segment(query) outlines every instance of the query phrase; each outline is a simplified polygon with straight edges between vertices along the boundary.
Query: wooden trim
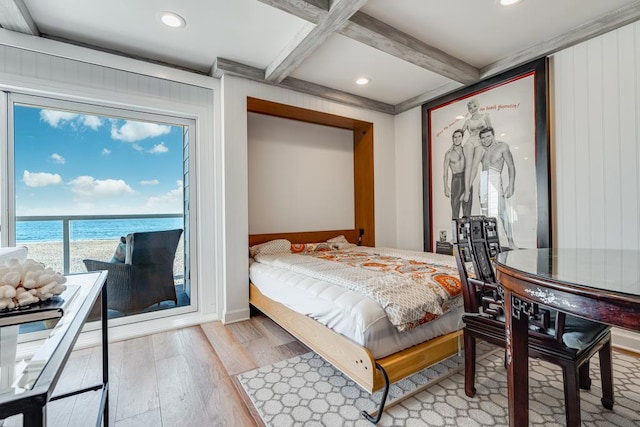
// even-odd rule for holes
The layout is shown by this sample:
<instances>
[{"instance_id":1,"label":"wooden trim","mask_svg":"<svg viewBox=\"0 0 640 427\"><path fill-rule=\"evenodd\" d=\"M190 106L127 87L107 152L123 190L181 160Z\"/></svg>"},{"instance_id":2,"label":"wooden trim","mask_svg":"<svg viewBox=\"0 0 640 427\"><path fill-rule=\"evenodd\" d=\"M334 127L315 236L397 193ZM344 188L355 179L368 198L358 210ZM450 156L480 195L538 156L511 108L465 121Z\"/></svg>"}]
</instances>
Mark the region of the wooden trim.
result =
<instances>
[{"instance_id":1,"label":"wooden trim","mask_svg":"<svg viewBox=\"0 0 640 427\"><path fill-rule=\"evenodd\" d=\"M289 119L351 130L360 129L368 125L373 126L372 123L346 117L298 107L266 100L251 97L247 97L247 111L250 112L264 114L281 118Z\"/></svg>"},{"instance_id":2,"label":"wooden trim","mask_svg":"<svg viewBox=\"0 0 640 427\"><path fill-rule=\"evenodd\" d=\"M425 368L441 361L453 355L457 352L462 349L462 330L443 335L380 359L378 359L378 363L386 370L392 383L420 371Z\"/></svg>"},{"instance_id":3,"label":"wooden trim","mask_svg":"<svg viewBox=\"0 0 640 427\"><path fill-rule=\"evenodd\" d=\"M274 301L263 295L254 284L250 283L250 303L350 378L364 389L371 393L382 388L384 384L383 378L375 366L376 361L369 351L365 348L307 316L298 313L281 304ZM458 344L462 331L455 331L383 358L376 360L386 371L391 382L397 381L436 363L458 352Z\"/></svg>"},{"instance_id":4,"label":"wooden trim","mask_svg":"<svg viewBox=\"0 0 640 427\"><path fill-rule=\"evenodd\" d=\"M368 125L354 130L354 204L355 224L356 230L363 229L362 245L367 246L375 247L375 216L374 183L373 152L374 148L373 141L373 125Z\"/></svg>"},{"instance_id":5,"label":"wooden trim","mask_svg":"<svg viewBox=\"0 0 640 427\"><path fill-rule=\"evenodd\" d=\"M332 230L320 231L302 232L280 233L258 234L249 235L249 246L251 246L277 239L286 239L293 243L316 243L323 242L343 234L347 240L352 243L357 244L358 234L357 229L352 229L350 230Z\"/></svg>"}]
</instances>

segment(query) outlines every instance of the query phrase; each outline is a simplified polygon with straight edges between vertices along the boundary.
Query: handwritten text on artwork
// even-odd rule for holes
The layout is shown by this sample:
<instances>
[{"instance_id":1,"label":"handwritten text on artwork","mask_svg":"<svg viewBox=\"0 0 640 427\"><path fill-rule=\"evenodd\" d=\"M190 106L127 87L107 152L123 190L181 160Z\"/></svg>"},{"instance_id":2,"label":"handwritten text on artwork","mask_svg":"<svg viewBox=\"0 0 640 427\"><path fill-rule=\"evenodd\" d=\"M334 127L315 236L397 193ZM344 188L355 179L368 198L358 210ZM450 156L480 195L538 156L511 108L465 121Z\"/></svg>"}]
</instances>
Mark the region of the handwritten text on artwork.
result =
<instances>
[{"instance_id":1,"label":"handwritten text on artwork","mask_svg":"<svg viewBox=\"0 0 640 427\"><path fill-rule=\"evenodd\" d=\"M484 106L479 109L480 112L491 111L499 111L511 109L517 109L520 107L520 103L514 103L510 104L496 104L489 106ZM462 120L465 120L469 118L469 112L463 117L459 116L454 120L448 124L444 126L441 130L437 132L436 137L440 137L445 131L453 127L454 125Z\"/></svg>"}]
</instances>

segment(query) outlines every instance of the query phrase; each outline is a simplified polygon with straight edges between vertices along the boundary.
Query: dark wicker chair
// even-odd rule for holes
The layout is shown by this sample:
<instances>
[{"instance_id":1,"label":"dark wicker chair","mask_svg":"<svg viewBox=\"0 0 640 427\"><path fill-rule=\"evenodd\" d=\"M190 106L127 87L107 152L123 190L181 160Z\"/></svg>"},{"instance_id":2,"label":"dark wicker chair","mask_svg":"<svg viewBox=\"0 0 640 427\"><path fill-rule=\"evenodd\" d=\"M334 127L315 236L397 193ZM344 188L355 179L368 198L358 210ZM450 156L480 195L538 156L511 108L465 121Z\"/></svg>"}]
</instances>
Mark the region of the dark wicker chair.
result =
<instances>
[{"instance_id":1,"label":"dark wicker chair","mask_svg":"<svg viewBox=\"0 0 640 427\"><path fill-rule=\"evenodd\" d=\"M496 219L480 216L474 217L453 220L454 250L462 284L465 310L464 320L465 372L465 394L472 398L475 394L476 339L481 339L506 348L504 316L502 297L503 293L496 279L491 259L501 250L498 237ZM580 388L590 390L589 360L595 353L599 353L603 395L601 401L605 408L611 409L614 403L613 394L610 326L582 319L542 306L535 306L535 314L529 321L529 356L559 365L563 370L566 419L567 426L579 426L581 422L580 407ZM468 273L467 262L473 263L473 276Z\"/></svg>"},{"instance_id":2,"label":"dark wicker chair","mask_svg":"<svg viewBox=\"0 0 640 427\"><path fill-rule=\"evenodd\" d=\"M125 263L114 263L87 259L83 260L88 271L108 270L107 283L107 307L127 315L139 312L154 304L169 300L173 300L177 305L177 298L175 290L173 267L175 255L178 243L183 231L182 229L164 231L131 233L126 237L127 251L127 258Z\"/></svg>"}]
</instances>

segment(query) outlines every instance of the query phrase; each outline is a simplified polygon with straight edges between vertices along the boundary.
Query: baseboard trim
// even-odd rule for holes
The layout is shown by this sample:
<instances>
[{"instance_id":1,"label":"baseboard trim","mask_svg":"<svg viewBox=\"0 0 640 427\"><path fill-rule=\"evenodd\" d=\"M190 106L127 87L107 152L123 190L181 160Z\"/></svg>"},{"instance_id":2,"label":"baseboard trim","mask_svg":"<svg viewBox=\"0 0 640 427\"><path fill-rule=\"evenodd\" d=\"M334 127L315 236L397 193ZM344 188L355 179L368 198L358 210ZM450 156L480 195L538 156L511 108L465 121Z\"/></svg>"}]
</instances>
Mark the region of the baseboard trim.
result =
<instances>
[{"instance_id":1,"label":"baseboard trim","mask_svg":"<svg viewBox=\"0 0 640 427\"><path fill-rule=\"evenodd\" d=\"M640 354L640 334L638 333L625 330L617 328L612 328L612 343L614 347L618 348L635 353Z\"/></svg>"},{"instance_id":2,"label":"baseboard trim","mask_svg":"<svg viewBox=\"0 0 640 427\"><path fill-rule=\"evenodd\" d=\"M245 309L237 310L233 311L225 312L222 317L221 321L225 324L233 323L250 319L250 308Z\"/></svg>"},{"instance_id":3,"label":"baseboard trim","mask_svg":"<svg viewBox=\"0 0 640 427\"><path fill-rule=\"evenodd\" d=\"M186 327L197 325L208 322L220 320L217 313L207 314L192 313L191 314L176 316L170 316L132 323L120 325L114 325L109 320L109 342L115 342ZM102 337L98 322L93 322L84 327L74 347L75 350L101 345L102 341ZM35 354L42 344L41 339L19 343L17 350L17 358L25 358Z\"/></svg>"}]
</instances>

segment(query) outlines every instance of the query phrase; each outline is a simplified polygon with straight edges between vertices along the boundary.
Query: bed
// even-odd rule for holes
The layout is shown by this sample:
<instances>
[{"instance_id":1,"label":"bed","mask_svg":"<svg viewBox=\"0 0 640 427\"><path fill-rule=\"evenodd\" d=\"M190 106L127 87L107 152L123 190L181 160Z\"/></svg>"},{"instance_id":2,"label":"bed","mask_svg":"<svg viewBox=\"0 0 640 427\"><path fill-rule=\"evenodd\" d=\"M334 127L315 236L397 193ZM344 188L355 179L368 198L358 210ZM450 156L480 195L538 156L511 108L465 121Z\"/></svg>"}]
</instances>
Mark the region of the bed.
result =
<instances>
[{"instance_id":1,"label":"bed","mask_svg":"<svg viewBox=\"0 0 640 427\"><path fill-rule=\"evenodd\" d=\"M300 279L296 272L275 270L255 261L250 263L250 303L370 393L382 389L383 397L376 415L364 414L371 422L377 423L384 408L389 385L440 361L458 352L460 343L461 327L460 318L463 308L456 306L436 320L417 327L408 332L388 332L401 335L402 339L388 338L381 346L356 334L349 333L333 311L321 314L318 321L306 313L306 306L315 305L323 308L328 298L304 305L307 294L304 289L312 289L314 294L326 294L333 298L334 288L326 288L327 284L321 279ZM358 242L358 232L354 230L333 230L328 231L249 235L249 247L284 238L294 244L314 242L323 242L341 235L354 244ZM280 282L286 282L290 279L305 283L303 290L290 288L283 297L275 291ZM375 332L378 325L384 322L372 314L374 321L370 331L368 326L364 329L373 336L386 335L384 325L380 326L380 333ZM357 302L358 306L376 303L363 297L366 301ZM335 296L336 302L343 297L347 301L357 296ZM455 267L455 260L451 257L451 265Z\"/></svg>"}]
</instances>

